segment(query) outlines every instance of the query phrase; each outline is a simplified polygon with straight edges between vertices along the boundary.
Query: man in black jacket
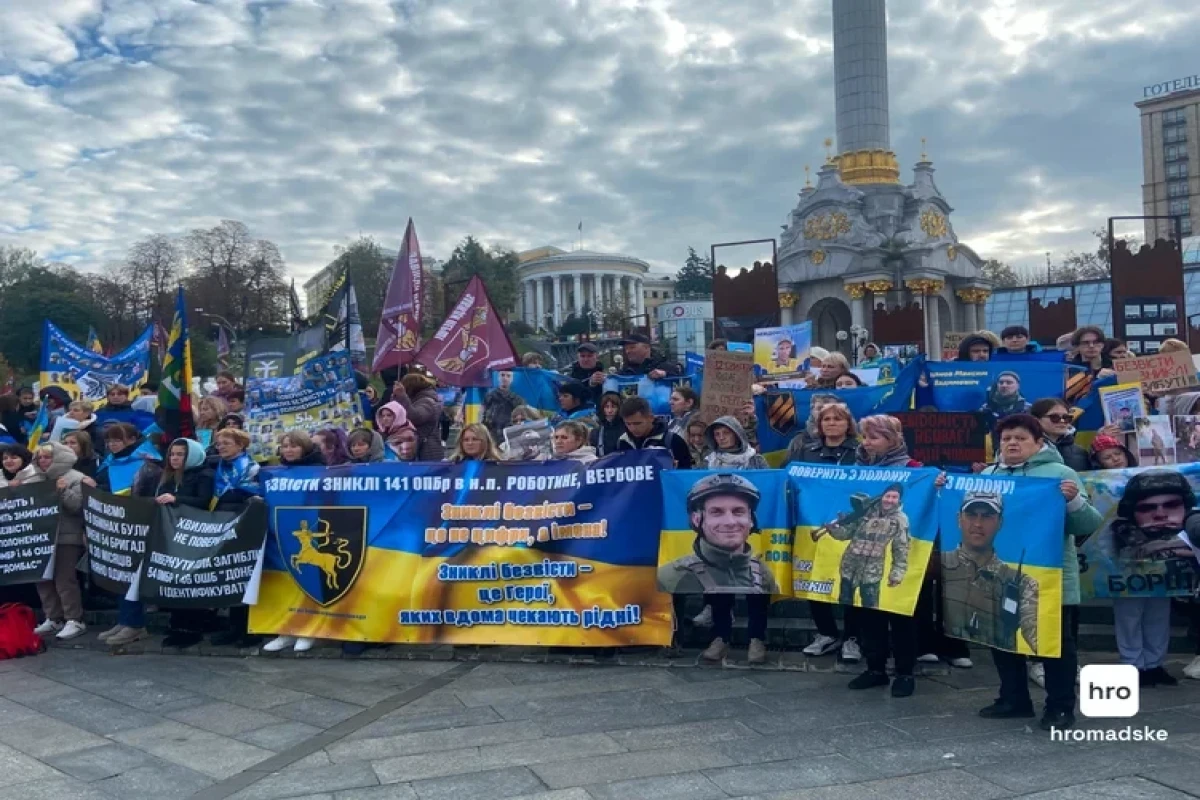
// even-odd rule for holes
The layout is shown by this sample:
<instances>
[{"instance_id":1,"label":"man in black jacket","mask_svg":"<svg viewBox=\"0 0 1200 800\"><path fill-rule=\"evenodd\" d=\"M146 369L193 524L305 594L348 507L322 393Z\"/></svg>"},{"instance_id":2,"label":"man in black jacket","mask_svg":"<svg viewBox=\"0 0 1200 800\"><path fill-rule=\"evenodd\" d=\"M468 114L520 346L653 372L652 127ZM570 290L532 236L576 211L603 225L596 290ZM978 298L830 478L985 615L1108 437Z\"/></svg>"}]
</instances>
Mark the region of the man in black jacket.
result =
<instances>
[{"instance_id":1,"label":"man in black jacket","mask_svg":"<svg viewBox=\"0 0 1200 800\"><path fill-rule=\"evenodd\" d=\"M682 371L679 365L654 356L651 351L650 339L645 334L635 333L627 336L620 341L623 347L624 364L619 374L624 375L644 375L656 380L664 377L681 375Z\"/></svg>"},{"instance_id":2,"label":"man in black jacket","mask_svg":"<svg viewBox=\"0 0 1200 800\"><path fill-rule=\"evenodd\" d=\"M693 461L690 450L684 438L668 431L666 424L660 419L654 416L649 402L643 397L629 397L623 401L620 411L626 430L619 438L617 448L618 452L652 449L661 449L669 452L677 469L689 469L693 467Z\"/></svg>"},{"instance_id":3,"label":"man in black jacket","mask_svg":"<svg viewBox=\"0 0 1200 800\"><path fill-rule=\"evenodd\" d=\"M590 390L592 403L598 406L606 373L606 369L598 357L599 351L598 347L590 342L581 342L577 349L577 360L567 369L562 372L574 381L586 385Z\"/></svg>"}]
</instances>

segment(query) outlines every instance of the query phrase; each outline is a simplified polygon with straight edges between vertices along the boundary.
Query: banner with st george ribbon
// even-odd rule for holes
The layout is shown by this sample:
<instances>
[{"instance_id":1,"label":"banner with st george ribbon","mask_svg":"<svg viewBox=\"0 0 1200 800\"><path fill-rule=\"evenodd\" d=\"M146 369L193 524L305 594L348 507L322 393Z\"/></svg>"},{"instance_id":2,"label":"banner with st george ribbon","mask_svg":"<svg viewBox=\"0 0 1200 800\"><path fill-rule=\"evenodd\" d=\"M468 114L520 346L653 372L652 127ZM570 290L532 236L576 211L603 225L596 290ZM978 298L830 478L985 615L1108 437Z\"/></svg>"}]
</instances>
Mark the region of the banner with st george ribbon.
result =
<instances>
[{"instance_id":1,"label":"banner with st george ribbon","mask_svg":"<svg viewBox=\"0 0 1200 800\"><path fill-rule=\"evenodd\" d=\"M250 626L254 632L370 642L582 646L666 645L672 634L671 599L657 591L655 578L661 510L660 473L670 462L662 450L614 455L587 465L565 459L541 463L469 462L458 464L386 463L337 468L294 468L264 480L270 531L258 601L251 609Z\"/></svg>"},{"instance_id":2,"label":"banner with st george ribbon","mask_svg":"<svg viewBox=\"0 0 1200 800\"><path fill-rule=\"evenodd\" d=\"M916 393L916 408L920 410L931 408L943 412L979 412L987 414L993 421L1012 413L1027 413L1031 404L1040 398L1061 398L1064 394L1067 369L1064 364L1033 360L1000 362L931 362L926 364L926 385L918 385Z\"/></svg>"},{"instance_id":3,"label":"banner with st george ribbon","mask_svg":"<svg viewBox=\"0 0 1200 800\"><path fill-rule=\"evenodd\" d=\"M265 503L254 497L243 512L210 512L177 505L158 506L158 521L151 529L138 594L145 601L167 607L191 607L206 608L229 607L255 602L257 576L267 529L267 511Z\"/></svg>"},{"instance_id":4,"label":"banner with st george ribbon","mask_svg":"<svg viewBox=\"0 0 1200 800\"><path fill-rule=\"evenodd\" d=\"M1061 617L1066 506L1058 478L949 475L937 498L940 538L939 575L943 589L943 624L946 635L999 649L1029 655L1057 657L1061 654Z\"/></svg>"},{"instance_id":5,"label":"banner with st george ribbon","mask_svg":"<svg viewBox=\"0 0 1200 800\"><path fill-rule=\"evenodd\" d=\"M644 376L609 375L605 380L602 388L604 393L613 392L619 394L622 398L634 396L642 397L650 403L653 415L668 417L671 413L669 402L670 395L678 387L692 387L696 381L693 376L677 376L654 379Z\"/></svg>"},{"instance_id":6,"label":"banner with st george ribbon","mask_svg":"<svg viewBox=\"0 0 1200 800\"><path fill-rule=\"evenodd\" d=\"M906 616L913 615L937 534L936 480L939 473L936 469L846 467L793 464L786 470L792 491L795 527L792 551L792 589L795 597L824 602L878 609Z\"/></svg>"},{"instance_id":7,"label":"banner with st george ribbon","mask_svg":"<svg viewBox=\"0 0 1200 800\"><path fill-rule=\"evenodd\" d=\"M780 470L666 470L662 475L662 528L658 549L658 588L672 594L723 593L789 595L791 579L791 533L789 529L786 475Z\"/></svg>"},{"instance_id":8,"label":"banner with st george ribbon","mask_svg":"<svg viewBox=\"0 0 1200 800\"><path fill-rule=\"evenodd\" d=\"M1087 472L1079 474L1092 505L1103 515L1103 526L1078 549L1082 599L1118 597L1181 597L1193 595L1200 586L1200 566L1188 543L1178 538L1187 514L1195 505L1195 493L1200 484L1200 462L1173 465L1170 469L1151 467Z\"/></svg>"},{"instance_id":9,"label":"banner with st george ribbon","mask_svg":"<svg viewBox=\"0 0 1200 800\"><path fill-rule=\"evenodd\" d=\"M136 593L136 580L146 548L149 533L157 519L157 505L144 499L110 494L85 485L83 513L90 572L96 585L105 591L125 597L133 586Z\"/></svg>"},{"instance_id":10,"label":"banner with st george ribbon","mask_svg":"<svg viewBox=\"0 0 1200 800\"><path fill-rule=\"evenodd\" d=\"M21 584L53 579L53 559L59 513L59 500L52 484L39 483L26 486L0 488L0 585Z\"/></svg>"}]
</instances>

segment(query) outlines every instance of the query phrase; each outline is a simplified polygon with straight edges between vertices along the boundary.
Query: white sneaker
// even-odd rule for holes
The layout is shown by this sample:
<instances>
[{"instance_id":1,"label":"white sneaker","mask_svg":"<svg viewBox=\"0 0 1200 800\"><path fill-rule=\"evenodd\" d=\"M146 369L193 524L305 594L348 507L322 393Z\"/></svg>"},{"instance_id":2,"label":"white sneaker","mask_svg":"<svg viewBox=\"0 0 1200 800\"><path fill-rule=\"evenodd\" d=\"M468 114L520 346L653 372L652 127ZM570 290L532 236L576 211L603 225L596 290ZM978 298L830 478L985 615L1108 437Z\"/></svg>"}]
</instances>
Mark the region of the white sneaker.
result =
<instances>
[{"instance_id":1,"label":"white sneaker","mask_svg":"<svg viewBox=\"0 0 1200 800\"><path fill-rule=\"evenodd\" d=\"M853 663L858 663L862 657L861 649L855 637L852 637L844 641L841 647L841 658L844 662Z\"/></svg>"},{"instance_id":2,"label":"white sneaker","mask_svg":"<svg viewBox=\"0 0 1200 800\"><path fill-rule=\"evenodd\" d=\"M802 651L805 655L814 656L821 656L834 651L838 648L840 639L821 634L818 634L809 645L805 647Z\"/></svg>"},{"instance_id":3,"label":"white sneaker","mask_svg":"<svg viewBox=\"0 0 1200 800\"><path fill-rule=\"evenodd\" d=\"M1183 669L1183 674L1190 679L1200 680L1200 655L1198 655L1192 662Z\"/></svg>"},{"instance_id":4,"label":"white sneaker","mask_svg":"<svg viewBox=\"0 0 1200 800\"><path fill-rule=\"evenodd\" d=\"M60 640L67 640L75 638L85 633L88 627L82 622L74 620L68 620L55 637Z\"/></svg>"},{"instance_id":5,"label":"white sneaker","mask_svg":"<svg viewBox=\"0 0 1200 800\"><path fill-rule=\"evenodd\" d=\"M949 663L953 667L964 669L968 669L973 667L973 660L967 657L956 658L950 659Z\"/></svg>"},{"instance_id":6,"label":"white sneaker","mask_svg":"<svg viewBox=\"0 0 1200 800\"><path fill-rule=\"evenodd\" d=\"M306 652L314 646L317 640L313 638L300 637L296 639L294 647L294 652Z\"/></svg>"},{"instance_id":7,"label":"white sneaker","mask_svg":"<svg viewBox=\"0 0 1200 800\"><path fill-rule=\"evenodd\" d=\"M295 637L283 635L281 635L267 643L261 649L266 652L278 652L292 646L297 641Z\"/></svg>"},{"instance_id":8,"label":"white sneaker","mask_svg":"<svg viewBox=\"0 0 1200 800\"><path fill-rule=\"evenodd\" d=\"M695 626L702 627L711 627L713 623L713 619L711 606L705 605L701 612L694 617L693 616L692 622Z\"/></svg>"},{"instance_id":9,"label":"white sneaker","mask_svg":"<svg viewBox=\"0 0 1200 800\"><path fill-rule=\"evenodd\" d=\"M1045 671L1044 664L1037 662L1030 662L1028 666L1028 677L1031 682L1044 689L1045 687Z\"/></svg>"},{"instance_id":10,"label":"white sneaker","mask_svg":"<svg viewBox=\"0 0 1200 800\"><path fill-rule=\"evenodd\" d=\"M57 633L63 629L63 624L48 619L34 628L34 633L43 636Z\"/></svg>"},{"instance_id":11,"label":"white sneaker","mask_svg":"<svg viewBox=\"0 0 1200 800\"><path fill-rule=\"evenodd\" d=\"M933 653L926 653L917 657L916 661L923 663L939 663L939 657Z\"/></svg>"}]
</instances>

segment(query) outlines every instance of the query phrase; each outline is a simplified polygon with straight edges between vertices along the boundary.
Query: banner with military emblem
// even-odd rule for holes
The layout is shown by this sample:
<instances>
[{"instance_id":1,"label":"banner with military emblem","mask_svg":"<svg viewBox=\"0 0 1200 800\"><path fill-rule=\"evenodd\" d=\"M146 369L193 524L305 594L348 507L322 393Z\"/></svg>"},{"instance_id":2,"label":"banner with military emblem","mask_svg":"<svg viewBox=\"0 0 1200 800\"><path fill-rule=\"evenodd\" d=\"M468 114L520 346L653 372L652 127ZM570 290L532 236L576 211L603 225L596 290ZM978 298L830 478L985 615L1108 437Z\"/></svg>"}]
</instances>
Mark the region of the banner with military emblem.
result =
<instances>
[{"instance_id":1,"label":"banner with military emblem","mask_svg":"<svg viewBox=\"0 0 1200 800\"><path fill-rule=\"evenodd\" d=\"M791 534L788 517L786 474L778 470L667 470L662 477L662 528L658 549L658 586L661 591L673 594L726 593L788 595L791 579Z\"/></svg>"},{"instance_id":2,"label":"banner with military emblem","mask_svg":"<svg viewBox=\"0 0 1200 800\"><path fill-rule=\"evenodd\" d=\"M1196 504L1196 491L1200 484L1200 463L1185 463L1167 469L1151 467L1087 472L1080 475L1091 502L1104 518L1103 526L1080 547L1079 558L1082 598L1191 596L1200 586L1197 560L1187 542L1179 538L1186 515Z\"/></svg>"},{"instance_id":3,"label":"banner with military emblem","mask_svg":"<svg viewBox=\"0 0 1200 800\"><path fill-rule=\"evenodd\" d=\"M67 392L73 400L86 400L98 407L105 403L108 387L122 385L135 390L147 379L149 367L149 352L153 326L148 326L138 338L124 350L107 357L74 342L60 329L49 320L45 320L43 326L40 371L41 389L56 386Z\"/></svg>"},{"instance_id":4,"label":"banner with military emblem","mask_svg":"<svg viewBox=\"0 0 1200 800\"><path fill-rule=\"evenodd\" d=\"M491 385L491 371L510 369L517 364L516 352L501 319L497 314L481 278L477 275L473 278L445 321L434 335L418 352L415 361L423 366L442 384L462 387Z\"/></svg>"},{"instance_id":5,"label":"banner with military emblem","mask_svg":"<svg viewBox=\"0 0 1200 800\"><path fill-rule=\"evenodd\" d=\"M258 602L251 610L250 627L254 632L369 642L560 646L667 645L672 635L671 599L655 586L661 501L660 472L669 461L661 450L614 455L587 465L565 459L541 463L471 462L460 464L385 463L335 468L295 468L271 474L264 481L270 529Z\"/></svg>"},{"instance_id":6,"label":"banner with military emblem","mask_svg":"<svg viewBox=\"0 0 1200 800\"><path fill-rule=\"evenodd\" d=\"M939 573L943 589L943 624L946 635L990 647L1028 655L1058 657L1061 653L1064 540L1066 505L1058 479L950 474L938 498L940 536Z\"/></svg>"},{"instance_id":7,"label":"banner with military emblem","mask_svg":"<svg viewBox=\"0 0 1200 800\"><path fill-rule=\"evenodd\" d=\"M387 289L376 340L372 371L377 372L390 367L405 365L411 362L419 349L419 335L422 321L424 282L420 248L413 221L410 217Z\"/></svg>"},{"instance_id":8,"label":"banner with military emblem","mask_svg":"<svg viewBox=\"0 0 1200 800\"><path fill-rule=\"evenodd\" d=\"M802 432L807 424L813 403L831 397L846 405L856 419L872 414L883 413L890 414L912 409L912 396L925 361L918 357L908 364L892 382L885 385L859 387L852 389L809 389L771 388L756 397L757 433L760 451L771 465L777 466L782 463L791 440Z\"/></svg>"},{"instance_id":9,"label":"banner with military emblem","mask_svg":"<svg viewBox=\"0 0 1200 800\"><path fill-rule=\"evenodd\" d=\"M301 366L298 373L291 376L249 380L246 385L245 429L251 438L250 455L258 461L267 461L276 457L280 436L287 431L297 429L312 433L323 428L332 427L350 430L364 425L363 410L348 352L343 351L310 359Z\"/></svg>"},{"instance_id":10,"label":"banner with military emblem","mask_svg":"<svg viewBox=\"0 0 1200 800\"><path fill-rule=\"evenodd\" d=\"M871 608L912 616L936 539L938 521L935 483L939 473L935 469L843 467L811 464L790 464L787 472L793 499L792 593L797 597L822 602Z\"/></svg>"}]
</instances>

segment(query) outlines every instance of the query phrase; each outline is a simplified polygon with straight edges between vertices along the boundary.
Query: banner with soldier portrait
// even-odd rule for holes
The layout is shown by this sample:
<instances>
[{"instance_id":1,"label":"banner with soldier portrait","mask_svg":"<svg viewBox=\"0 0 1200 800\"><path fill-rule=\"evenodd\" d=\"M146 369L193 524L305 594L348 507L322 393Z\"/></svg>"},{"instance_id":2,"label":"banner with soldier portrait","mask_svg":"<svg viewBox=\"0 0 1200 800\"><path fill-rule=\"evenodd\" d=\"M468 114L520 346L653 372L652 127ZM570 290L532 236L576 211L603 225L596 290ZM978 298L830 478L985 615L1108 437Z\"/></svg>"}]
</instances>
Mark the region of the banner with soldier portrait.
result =
<instances>
[{"instance_id":1,"label":"banner with soldier portrait","mask_svg":"<svg viewBox=\"0 0 1200 800\"><path fill-rule=\"evenodd\" d=\"M663 522L658 551L658 584L660 591L676 594L724 593L789 595L791 536L788 521L786 474L778 470L669 470L662 473Z\"/></svg>"},{"instance_id":2,"label":"banner with soldier portrait","mask_svg":"<svg viewBox=\"0 0 1200 800\"><path fill-rule=\"evenodd\" d=\"M640 396L650 403L653 415L666 416L671 414L669 399L672 392L678 387L693 387L698 381L692 376L677 376L654 379L644 376L609 375L601 386L604 393L615 392L623 397Z\"/></svg>"},{"instance_id":3,"label":"banner with soldier portrait","mask_svg":"<svg viewBox=\"0 0 1200 800\"><path fill-rule=\"evenodd\" d=\"M938 505L940 548L938 570L943 589L943 621L945 634L981 645L1028 655L1059 657L1061 650L1062 571L1066 504L1057 479L987 475L950 475L939 494Z\"/></svg>"},{"instance_id":4,"label":"banner with soldier portrait","mask_svg":"<svg viewBox=\"0 0 1200 800\"><path fill-rule=\"evenodd\" d=\"M1199 564L1187 542L1178 538L1187 513L1196 505L1196 490L1200 483L1200 464L1188 462L1167 469L1153 467L1087 472L1080 475L1092 504L1103 515L1103 526L1080 547L1079 558L1082 598L1191 596L1200 585Z\"/></svg>"},{"instance_id":5,"label":"banner with soldier portrait","mask_svg":"<svg viewBox=\"0 0 1200 800\"><path fill-rule=\"evenodd\" d=\"M150 342L154 326L148 326L137 339L122 351L106 357L72 341L63 331L47 319L43 324L40 372L39 378L42 390L51 386L61 387L74 400L86 400L98 407L106 402L107 389L115 385L122 385L135 390L148 378Z\"/></svg>"},{"instance_id":6,"label":"banner with soldier portrait","mask_svg":"<svg viewBox=\"0 0 1200 800\"><path fill-rule=\"evenodd\" d=\"M822 602L879 609L908 616L913 614L937 533L936 482L938 471L933 469L843 467L792 463L787 471L793 497L795 529L792 551L792 592L796 597Z\"/></svg>"}]
</instances>

